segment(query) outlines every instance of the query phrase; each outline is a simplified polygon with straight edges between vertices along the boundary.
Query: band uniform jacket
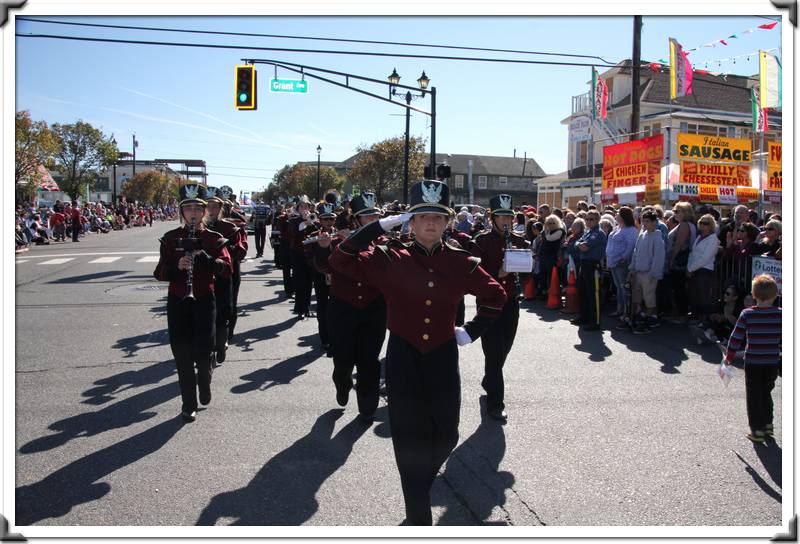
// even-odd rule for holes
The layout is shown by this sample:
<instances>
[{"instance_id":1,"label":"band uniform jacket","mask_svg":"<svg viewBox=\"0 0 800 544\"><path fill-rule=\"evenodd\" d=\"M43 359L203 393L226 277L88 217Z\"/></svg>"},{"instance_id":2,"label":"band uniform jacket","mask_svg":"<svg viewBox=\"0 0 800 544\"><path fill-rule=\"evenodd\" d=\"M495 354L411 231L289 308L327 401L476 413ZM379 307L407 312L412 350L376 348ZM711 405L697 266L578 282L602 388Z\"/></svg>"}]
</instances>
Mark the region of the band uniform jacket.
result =
<instances>
[{"instance_id":1,"label":"band uniform jacket","mask_svg":"<svg viewBox=\"0 0 800 544\"><path fill-rule=\"evenodd\" d=\"M358 309L364 309L371 305L375 300L382 296L380 291L368 283L364 274L359 272L359 277L355 278L334 269L330 264L329 260L330 256L342 241L337 239L332 241L330 247L324 248L315 243L314 248L314 267L318 272L331 275L330 294ZM379 239L378 244L383 240ZM384 242L389 240L385 238Z\"/></svg>"},{"instance_id":2,"label":"band uniform jacket","mask_svg":"<svg viewBox=\"0 0 800 544\"><path fill-rule=\"evenodd\" d=\"M214 292L214 274L228 278L232 273L232 263L230 254L227 249L225 238L219 233L204 229L197 231L196 235L200 242L200 248L214 259L213 264L208 265L202 257L195 258L193 266L193 291L195 296L199 298ZM160 240L160 257L154 273L155 280L164 281L169 281L169 293L182 299L186 294L187 270L178 270L178 262L185 252L179 245L180 239L188 236L188 228L180 227L167 232Z\"/></svg>"},{"instance_id":3,"label":"band uniform jacket","mask_svg":"<svg viewBox=\"0 0 800 544\"><path fill-rule=\"evenodd\" d=\"M493 229L477 235L474 240L471 250L472 255L480 258L482 267L503 286L509 299L515 298L518 294L514 274L508 274L502 278L498 278L502 266L506 244L504 236ZM514 249L527 249L531 246L528 241L511 232L509 238Z\"/></svg>"},{"instance_id":4,"label":"band uniform jacket","mask_svg":"<svg viewBox=\"0 0 800 544\"><path fill-rule=\"evenodd\" d=\"M232 260L236 262L241 262L246 256L248 250L247 237L246 232L233 221L225 219L219 219L207 224L207 228L212 231L220 234L226 239L228 250Z\"/></svg>"},{"instance_id":5,"label":"band uniform jacket","mask_svg":"<svg viewBox=\"0 0 800 544\"><path fill-rule=\"evenodd\" d=\"M457 308L463 296L468 293L476 296L477 316L463 327L473 340L477 339L500 314L506 301L506 295L499 283L480 267L480 259L463 250L439 242L430 252L417 242L404 243L393 239L383 245L373 245L364 249L365 243L378 237L382 229L377 221L360 229L339 245L329 258L330 266L358 281L360 277L381 290L387 303L387 328L424 354L454 339Z\"/></svg>"}]
</instances>

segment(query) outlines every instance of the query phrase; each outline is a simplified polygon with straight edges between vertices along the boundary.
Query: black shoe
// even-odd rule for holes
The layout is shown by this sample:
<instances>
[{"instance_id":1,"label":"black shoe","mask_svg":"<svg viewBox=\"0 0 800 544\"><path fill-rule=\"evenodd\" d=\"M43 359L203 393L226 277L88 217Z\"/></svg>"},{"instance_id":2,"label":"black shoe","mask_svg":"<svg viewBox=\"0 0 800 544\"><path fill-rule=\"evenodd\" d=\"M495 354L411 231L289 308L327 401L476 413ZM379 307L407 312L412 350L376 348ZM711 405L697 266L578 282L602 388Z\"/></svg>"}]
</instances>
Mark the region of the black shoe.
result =
<instances>
[{"instance_id":1,"label":"black shoe","mask_svg":"<svg viewBox=\"0 0 800 544\"><path fill-rule=\"evenodd\" d=\"M584 324L584 321L580 318L575 318L570 320L570 323L574 325L578 325L579 326Z\"/></svg>"},{"instance_id":2,"label":"black shoe","mask_svg":"<svg viewBox=\"0 0 800 544\"><path fill-rule=\"evenodd\" d=\"M330 344L328 343L322 343L321 345L321 349L327 353L330 349Z\"/></svg>"},{"instance_id":3,"label":"black shoe","mask_svg":"<svg viewBox=\"0 0 800 544\"><path fill-rule=\"evenodd\" d=\"M196 411L187 412L182 410L181 415L181 416L184 422L194 422L196 419Z\"/></svg>"},{"instance_id":4,"label":"black shoe","mask_svg":"<svg viewBox=\"0 0 800 544\"><path fill-rule=\"evenodd\" d=\"M587 325L583 325L582 330L587 331L597 331L601 329L602 328L598 325L594 324L585 324Z\"/></svg>"},{"instance_id":5,"label":"black shoe","mask_svg":"<svg viewBox=\"0 0 800 544\"><path fill-rule=\"evenodd\" d=\"M337 390L336 396L336 400L338 405L342 407L346 406L349 399L349 390L344 392L338 391Z\"/></svg>"},{"instance_id":6,"label":"black shoe","mask_svg":"<svg viewBox=\"0 0 800 544\"><path fill-rule=\"evenodd\" d=\"M488 415L494 419L503 423L507 422L507 413L503 409L499 408L495 408L488 411Z\"/></svg>"},{"instance_id":7,"label":"black shoe","mask_svg":"<svg viewBox=\"0 0 800 544\"><path fill-rule=\"evenodd\" d=\"M370 424L374 422L374 417L375 419L374 413L372 414L366 414L359 412L358 416L357 416L360 421L364 423Z\"/></svg>"},{"instance_id":8,"label":"black shoe","mask_svg":"<svg viewBox=\"0 0 800 544\"><path fill-rule=\"evenodd\" d=\"M210 389L206 392L200 392L199 396L200 404L204 406L208 405L211 401L211 393Z\"/></svg>"},{"instance_id":9,"label":"black shoe","mask_svg":"<svg viewBox=\"0 0 800 544\"><path fill-rule=\"evenodd\" d=\"M225 360L226 356L226 351L224 347L223 349L219 350L216 351L216 361L217 365L221 365Z\"/></svg>"}]
</instances>

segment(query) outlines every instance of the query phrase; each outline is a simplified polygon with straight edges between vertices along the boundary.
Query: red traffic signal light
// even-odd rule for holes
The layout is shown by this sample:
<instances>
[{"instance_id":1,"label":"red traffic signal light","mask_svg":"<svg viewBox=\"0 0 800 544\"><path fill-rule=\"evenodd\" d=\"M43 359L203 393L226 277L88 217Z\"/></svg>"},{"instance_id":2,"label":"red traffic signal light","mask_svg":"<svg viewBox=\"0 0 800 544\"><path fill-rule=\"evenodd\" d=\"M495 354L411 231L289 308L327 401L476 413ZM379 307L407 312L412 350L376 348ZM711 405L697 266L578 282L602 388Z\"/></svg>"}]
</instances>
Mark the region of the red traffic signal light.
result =
<instances>
[{"instance_id":1,"label":"red traffic signal light","mask_svg":"<svg viewBox=\"0 0 800 544\"><path fill-rule=\"evenodd\" d=\"M257 75L254 65L237 65L235 68L235 108L241 110L253 110L257 109Z\"/></svg>"}]
</instances>

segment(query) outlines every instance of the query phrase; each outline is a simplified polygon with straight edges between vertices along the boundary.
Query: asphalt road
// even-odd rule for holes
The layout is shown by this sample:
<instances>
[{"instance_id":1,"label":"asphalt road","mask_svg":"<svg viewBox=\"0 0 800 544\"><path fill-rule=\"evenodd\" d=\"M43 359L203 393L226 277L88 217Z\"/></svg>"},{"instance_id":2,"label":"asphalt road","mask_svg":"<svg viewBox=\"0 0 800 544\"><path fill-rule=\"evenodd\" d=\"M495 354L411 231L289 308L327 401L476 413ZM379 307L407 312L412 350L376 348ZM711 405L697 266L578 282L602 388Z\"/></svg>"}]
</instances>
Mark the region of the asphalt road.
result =
<instances>
[{"instance_id":1,"label":"asphalt road","mask_svg":"<svg viewBox=\"0 0 800 544\"><path fill-rule=\"evenodd\" d=\"M384 401L372 426L358 422L354 398L344 410L338 409L330 376L333 362L318 350L315 319L298 323L280 289L280 272L266 259L244 262L237 333L225 363L214 373L212 404L191 425L181 423L179 389L168 340L165 307L166 285L151 278L158 254L157 238L176 223L166 223L32 249L16 258L16 511L4 513L21 534L35 535L34 525L81 526L271 525L394 526L404 520L403 506ZM685 328L666 324L647 337L607 328L601 333L583 333L539 302L523 304L517 339L505 369L509 423L503 427L485 417L480 403L483 356L478 343L461 349L462 400L460 442L433 487L435 525L507 525L534 526L765 526L764 536L780 532L782 491L781 378L775 387L776 441L761 447L747 441L743 372L725 389L716 373L720 353L712 346L695 346ZM474 314L474 300L467 298L467 316Z\"/></svg>"}]
</instances>

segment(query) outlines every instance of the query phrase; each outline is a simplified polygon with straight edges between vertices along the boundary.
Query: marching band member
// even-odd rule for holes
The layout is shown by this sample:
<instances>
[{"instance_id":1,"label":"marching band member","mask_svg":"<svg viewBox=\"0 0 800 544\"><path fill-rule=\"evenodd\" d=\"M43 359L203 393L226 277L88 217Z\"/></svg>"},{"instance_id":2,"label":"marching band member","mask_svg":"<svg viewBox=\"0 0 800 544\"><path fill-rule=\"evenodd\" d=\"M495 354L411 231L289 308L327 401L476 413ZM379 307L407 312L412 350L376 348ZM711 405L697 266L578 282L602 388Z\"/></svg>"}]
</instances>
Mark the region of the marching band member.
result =
<instances>
[{"instance_id":1,"label":"marching band member","mask_svg":"<svg viewBox=\"0 0 800 544\"><path fill-rule=\"evenodd\" d=\"M185 422L195 421L198 404L198 390L200 404L207 405L211 400L211 354L214 342L215 311L214 276L230 277L232 270L231 258L222 235L205 228L202 221L205 211L205 187L195 184L186 184L180 187L181 200L179 206L181 218L187 225L168 231L160 241L160 258L153 275L158 281L170 281L167 302L167 313L170 344L177 368L182 400L182 416Z\"/></svg>"},{"instance_id":2,"label":"marching band member","mask_svg":"<svg viewBox=\"0 0 800 544\"><path fill-rule=\"evenodd\" d=\"M307 234L306 230L313 225L310 215L310 202L307 196L301 195L295 205L297 216L290 219L287 228L291 255L292 277L295 294L295 299L293 311L302 320L308 317L313 281L313 272L308 265L305 258L302 242Z\"/></svg>"},{"instance_id":3,"label":"marching band member","mask_svg":"<svg viewBox=\"0 0 800 544\"><path fill-rule=\"evenodd\" d=\"M249 247L246 229L246 219L241 209L236 202L236 197L232 189L228 186L222 186L219 190L219 194L223 200L223 210L222 214L223 218L230 220L233 224L239 228L238 236L238 240L234 245L238 248L236 256L232 251L233 268L233 273L231 277L232 287L232 309L231 314L228 320L228 329L226 346L232 340L238 317L238 298L241 282L241 262L245 260ZM218 358L216 362L222 362Z\"/></svg>"},{"instance_id":4,"label":"marching band member","mask_svg":"<svg viewBox=\"0 0 800 544\"><path fill-rule=\"evenodd\" d=\"M519 321L519 308L517 284L515 275L504 272L505 252L507 248L525 249L529 247L529 242L511 231L515 218L510 195L502 194L491 197L488 213L492 230L482 232L475 237L471 251L473 255L481 259L481 266L504 287L507 299L500 316L484 333L481 338L482 349L485 357L485 371L481 384L487 395L487 412L490 417L504 423L507 418L504 401L504 386L503 367L514 341Z\"/></svg>"},{"instance_id":5,"label":"marching band member","mask_svg":"<svg viewBox=\"0 0 800 544\"><path fill-rule=\"evenodd\" d=\"M380 289L386 300L390 335L387 350L386 377L391 434L405 502L407 523L415 525L432 525L430 490L436 474L457 443L460 408L460 383L457 345L465 345L477 339L501 312L506 300L503 288L479 266L480 260L467 252L442 243L442 236L450 215L448 186L444 183L425 180L411 186L409 213L382 218L356 231L333 252L329 261L333 268L358 281L362 278ZM392 239L384 246L369 247L370 242L409 219L416 238L407 244ZM467 293L477 296L477 316L461 328L454 324L459 299Z\"/></svg>"},{"instance_id":6,"label":"marching band member","mask_svg":"<svg viewBox=\"0 0 800 544\"><path fill-rule=\"evenodd\" d=\"M219 216L225 201L221 198L219 189L209 186L206 188L207 194L206 216L203 222L206 229L219 233L224 237L232 262L232 273L230 277L215 276L216 320L216 329L214 349L215 360L218 365L224 362L229 341L228 337L230 322L236 314L236 309L234 301L233 278L239 270L239 264L246 252L246 248L242 243L242 230L230 221Z\"/></svg>"},{"instance_id":7,"label":"marching band member","mask_svg":"<svg viewBox=\"0 0 800 544\"><path fill-rule=\"evenodd\" d=\"M353 278L333 268L329 262L329 257L338 244L350 234L347 212L343 212L336 220L338 239L332 240L323 234L315 250L315 267L331 277L329 313L328 320L330 328L331 350L334 366L332 378L336 389L336 400L341 407L346 405L353 385L352 372L355 367L357 371L355 388L360 419L371 422L379 402L380 363L379 356L386 334L386 307L384 299L379 290L370 284L365 277ZM365 192L354 197L351 203L352 219L356 227L362 227L380 219L380 211L375 205L374 193ZM374 247L371 243L367 247L367 251Z\"/></svg>"},{"instance_id":8,"label":"marching band member","mask_svg":"<svg viewBox=\"0 0 800 544\"><path fill-rule=\"evenodd\" d=\"M289 240L289 221L293 214L293 209L291 204L287 204L286 209L276 218L272 228L278 230L281 242L279 248L284 291L288 298L294 298L294 289L291 266L291 254Z\"/></svg>"},{"instance_id":9,"label":"marching band member","mask_svg":"<svg viewBox=\"0 0 800 544\"><path fill-rule=\"evenodd\" d=\"M313 272L313 284L316 301L316 313L321 349L327 353L330 348L330 339L328 323L328 308L330 288L330 282L329 277L315 266L314 258L315 248L314 244L307 244L305 248L306 259ZM333 193L325 194L326 201L318 204L316 209L318 221L315 225L317 232L330 232L334 227L336 216L334 209L336 197Z\"/></svg>"}]
</instances>

